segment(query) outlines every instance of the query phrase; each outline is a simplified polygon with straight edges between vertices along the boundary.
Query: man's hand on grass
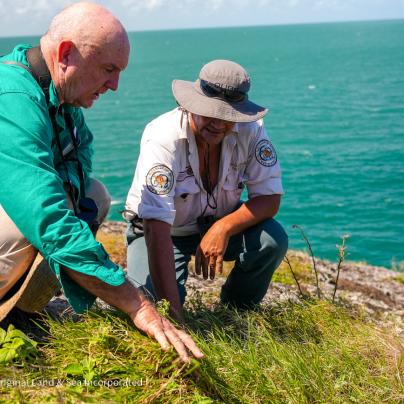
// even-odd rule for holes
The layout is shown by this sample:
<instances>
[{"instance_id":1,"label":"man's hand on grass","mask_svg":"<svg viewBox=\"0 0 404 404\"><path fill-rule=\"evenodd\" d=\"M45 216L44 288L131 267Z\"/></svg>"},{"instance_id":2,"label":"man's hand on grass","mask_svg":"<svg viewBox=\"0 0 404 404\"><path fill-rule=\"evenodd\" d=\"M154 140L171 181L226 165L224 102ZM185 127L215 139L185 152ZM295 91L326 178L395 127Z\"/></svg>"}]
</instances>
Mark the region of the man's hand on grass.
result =
<instances>
[{"instance_id":1,"label":"man's hand on grass","mask_svg":"<svg viewBox=\"0 0 404 404\"><path fill-rule=\"evenodd\" d=\"M183 362L189 362L191 358L190 352L195 358L200 359L204 357L203 353L199 349L189 334L182 330L175 328L171 322L162 316L161 316L152 303L145 298L143 298L140 306L135 313L131 314L131 317L135 325L139 330L143 331L151 337L157 340L163 350L168 350L172 346L174 347Z\"/></svg>"},{"instance_id":2,"label":"man's hand on grass","mask_svg":"<svg viewBox=\"0 0 404 404\"><path fill-rule=\"evenodd\" d=\"M144 295L140 290L136 288L127 280L121 286L112 286L95 277L83 274L79 272L63 267L63 272L79 285L107 303L121 310L129 315L136 327L158 341L163 350L167 350L172 345L178 353L181 359L185 362L189 362L192 356L200 360L204 355L196 345L191 336L184 331L176 328L171 322L159 314L154 306Z\"/></svg>"}]
</instances>

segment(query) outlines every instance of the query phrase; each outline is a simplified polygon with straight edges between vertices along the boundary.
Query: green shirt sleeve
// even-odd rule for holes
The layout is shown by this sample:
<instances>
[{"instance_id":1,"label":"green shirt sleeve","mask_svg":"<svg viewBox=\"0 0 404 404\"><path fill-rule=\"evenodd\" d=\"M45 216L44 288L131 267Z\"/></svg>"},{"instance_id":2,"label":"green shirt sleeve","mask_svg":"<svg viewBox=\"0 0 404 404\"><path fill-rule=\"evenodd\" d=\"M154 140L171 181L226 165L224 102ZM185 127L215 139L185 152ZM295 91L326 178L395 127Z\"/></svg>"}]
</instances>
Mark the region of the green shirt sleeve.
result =
<instances>
[{"instance_id":1,"label":"green shirt sleeve","mask_svg":"<svg viewBox=\"0 0 404 404\"><path fill-rule=\"evenodd\" d=\"M61 282L67 298L76 312L84 312L96 298L66 277L61 276L61 265L90 276L94 276L110 285L117 286L124 282L124 273L120 267L111 262L103 247L94 238L87 224L79 220L68 208L63 186L63 181L55 169L53 162L54 158L51 147L53 130L45 104L28 93L8 91L0 94L0 203L24 236L40 251Z\"/></svg>"}]
</instances>

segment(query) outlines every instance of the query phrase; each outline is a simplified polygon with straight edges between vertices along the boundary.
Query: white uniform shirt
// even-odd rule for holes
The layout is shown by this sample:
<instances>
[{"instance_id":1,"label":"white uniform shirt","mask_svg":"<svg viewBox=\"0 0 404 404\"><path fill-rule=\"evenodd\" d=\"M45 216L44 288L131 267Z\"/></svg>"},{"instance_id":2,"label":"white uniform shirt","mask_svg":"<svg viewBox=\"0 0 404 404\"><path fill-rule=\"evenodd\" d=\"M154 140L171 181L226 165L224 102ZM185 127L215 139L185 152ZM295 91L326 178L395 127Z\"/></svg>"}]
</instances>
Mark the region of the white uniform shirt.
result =
<instances>
[{"instance_id":1,"label":"white uniform shirt","mask_svg":"<svg viewBox=\"0 0 404 404\"><path fill-rule=\"evenodd\" d=\"M139 158L132 185L129 191L126 203L126 209L136 213L140 218L161 220L172 225L171 235L182 236L198 233L197 217L201 215L211 215L220 218L234 211L238 206L243 188L247 187L249 199L262 195L283 194L280 167L275 150L268 138L262 120L256 122L235 124L233 132L225 137L222 142L218 182L213 192L217 205L216 209L207 206L207 195L200 176L198 151L194 135L189 126L187 115L178 108L156 118L147 125L142 136ZM211 196L210 205L214 202Z\"/></svg>"}]
</instances>

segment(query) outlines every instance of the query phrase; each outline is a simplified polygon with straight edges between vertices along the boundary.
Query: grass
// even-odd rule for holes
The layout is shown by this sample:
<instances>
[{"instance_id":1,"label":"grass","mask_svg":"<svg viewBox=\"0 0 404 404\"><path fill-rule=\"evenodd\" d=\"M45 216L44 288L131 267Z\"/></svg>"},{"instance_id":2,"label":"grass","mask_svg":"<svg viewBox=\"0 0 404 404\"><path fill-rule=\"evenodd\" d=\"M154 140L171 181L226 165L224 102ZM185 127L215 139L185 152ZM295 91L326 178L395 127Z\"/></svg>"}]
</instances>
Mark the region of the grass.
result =
<instances>
[{"instance_id":1,"label":"grass","mask_svg":"<svg viewBox=\"0 0 404 404\"><path fill-rule=\"evenodd\" d=\"M311 264L306 260L304 260L300 257L291 255L287 257L299 281L303 283L314 283L315 279ZM288 285L296 285L295 281L289 267L284 260L279 267L275 272L272 278L272 282L276 282Z\"/></svg>"},{"instance_id":2,"label":"grass","mask_svg":"<svg viewBox=\"0 0 404 404\"><path fill-rule=\"evenodd\" d=\"M315 298L304 297L298 301L264 305L255 311L239 312L215 303L218 298L195 291L188 302L186 311L188 330L206 355L205 360L184 366L173 351L162 352L157 343L138 332L123 314L113 311L101 311L97 309L79 317L79 321L67 320L59 322L46 317L42 325L49 336L32 348L27 340L21 345L21 334L3 334L3 346L10 350L15 339L20 347L8 364L0 364L0 402L41 403L46 402L69 403L87 402L108 403L217 403L400 403L404 402L404 344L391 329L379 329L351 308ZM98 237L115 261L125 266L125 242L112 234L99 233ZM315 278L311 264L298 255L291 255L288 260L300 282L314 284ZM285 261L275 273L273 281L291 285L296 283ZM231 269L233 263L226 263L225 274Z\"/></svg>"},{"instance_id":3,"label":"grass","mask_svg":"<svg viewBox=\"0 0 404 404\"><path fill-rule=\"evenodd\" d=\"M387 331L378 330L348 309L321 300L305 300L298 303L284 303L273 307L265 306L256 311L238 312L219 305L211 310L198 296L190 304L187 312L189 329L207 357L200 364L196 361L189 366L181 365L173 351L163 353L157 344L134 329L125 317L115 312L90 312L77 322L67 321L60 323L47 318L46 325L49 329L49 340L38 345L38 355L33 359L0 367L0 381L1 402L126 402L197 403L223 402L230 403L336 403L355 402L366 403L383 402L400 403L404 398L403 380L404 364L402 342L391 337ZM3 380L20 381L20 386L6 387Z\"/></svg>"},{"instance_id":4,"label":"grass","mask_svg":"<svg viewBox=\"0 0 404 404\"><path fill-rule=\"evenodd\" d=\"M400 275L395 276L393 279L397 282L404 284L404 274L400 274Z\"/></svg>"}]
</instances>

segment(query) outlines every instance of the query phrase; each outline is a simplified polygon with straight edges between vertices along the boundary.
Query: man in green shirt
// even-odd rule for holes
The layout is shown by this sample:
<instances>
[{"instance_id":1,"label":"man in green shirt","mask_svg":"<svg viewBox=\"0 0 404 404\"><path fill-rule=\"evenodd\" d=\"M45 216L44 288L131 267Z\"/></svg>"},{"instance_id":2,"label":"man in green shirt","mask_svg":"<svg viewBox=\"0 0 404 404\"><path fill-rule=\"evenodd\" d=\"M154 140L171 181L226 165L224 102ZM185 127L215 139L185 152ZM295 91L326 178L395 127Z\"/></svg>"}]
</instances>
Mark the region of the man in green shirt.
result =
<instances>
[{"instance_id":1,"label":"man in green shirt","mask_svg":"<svg viewBox=\"0 0 404 404\"><path fill-rule=\"evenodd\" d=\"M199 358L203 356L189 335L177 329L167 320L161 317L150 302L126 279L123 270L112 262L103 248L94 238L90 223L103 220L109 207L109 196L101 183L90 178L92 150L92 135L85 123L81 107L87 108L107 90L117 90L120 72L126 68L129 55L129 43L127 34L121 23L105 8L91 3L77 3L64 10L54 18L47 32L41 39L39 48L32 48L28 45L20 45L0 60L0 320L5 317L11 308L25 297L22 292L30 290L29 302L42 301L51 285L60 283L68 300L76 312L83 312L91 306L97 296L128 314L138 328L157 340L165 350L172 344L183 360L189 360L190 353ZM41 284L37 275L44 265L37 266L36 273L32 265L38 250L49 265L46 282ZM98 211L88 204L90 195L98 202Z\"/></svg>"}]
</instances>

